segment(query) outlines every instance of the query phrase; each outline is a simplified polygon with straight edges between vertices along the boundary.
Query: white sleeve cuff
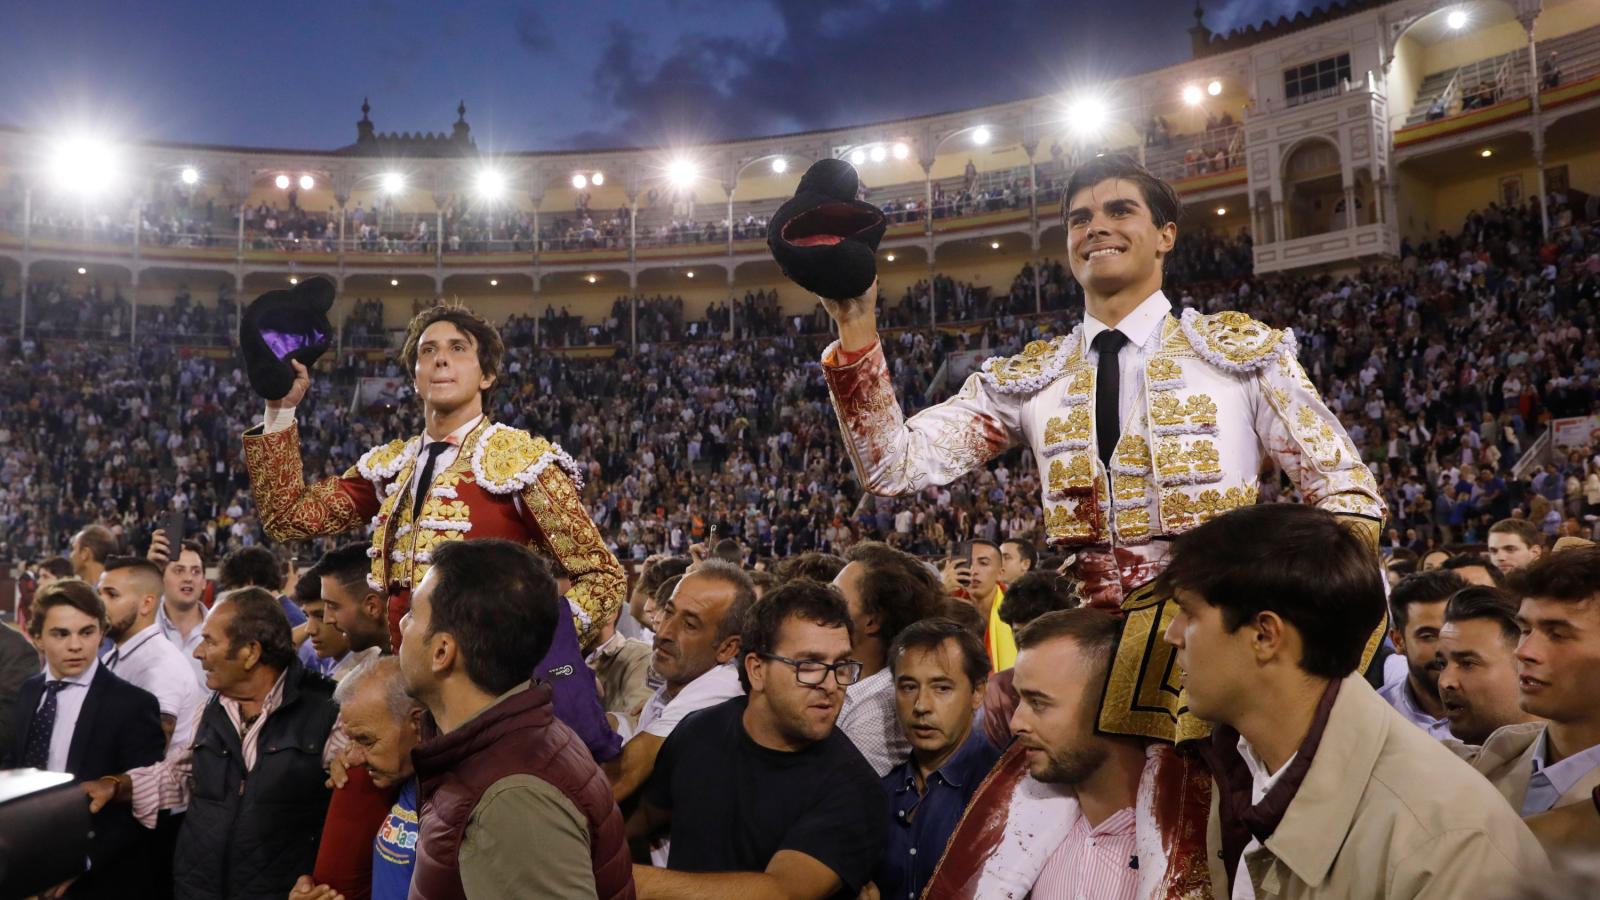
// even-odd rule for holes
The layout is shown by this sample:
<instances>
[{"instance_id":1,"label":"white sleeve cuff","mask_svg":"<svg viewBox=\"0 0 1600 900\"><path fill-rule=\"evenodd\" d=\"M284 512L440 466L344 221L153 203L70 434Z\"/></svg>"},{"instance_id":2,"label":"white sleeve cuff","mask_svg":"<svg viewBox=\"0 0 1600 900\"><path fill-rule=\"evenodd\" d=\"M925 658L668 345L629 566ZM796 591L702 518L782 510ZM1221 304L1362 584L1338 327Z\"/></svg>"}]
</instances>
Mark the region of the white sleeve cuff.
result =
<instances>
[{"instance_id":1,"label":"white sleeve cuff","mask_svg":"<svg viewBox=\"0 0 1600 900\"><path fill-rule=\"evenodd\" d=\"M269 434L288 429L295 421L295 406L279 408L267 407L263 421L263 434Z\"/></svg>"}]
</instances>

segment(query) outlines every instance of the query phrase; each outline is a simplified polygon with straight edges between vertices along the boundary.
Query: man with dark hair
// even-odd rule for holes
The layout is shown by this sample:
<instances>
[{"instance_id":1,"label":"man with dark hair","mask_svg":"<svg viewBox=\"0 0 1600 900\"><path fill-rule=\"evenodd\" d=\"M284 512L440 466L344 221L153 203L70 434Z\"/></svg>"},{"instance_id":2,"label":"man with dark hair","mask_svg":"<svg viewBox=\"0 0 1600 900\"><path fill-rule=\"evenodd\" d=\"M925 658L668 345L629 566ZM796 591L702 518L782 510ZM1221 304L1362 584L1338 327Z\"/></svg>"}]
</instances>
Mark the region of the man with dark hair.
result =
<instances>
[{"instance_id":1,"label":"man with dark hair","mask_svg":"<svg viewBox=\"0 0 1600 900\"><path fill-rule=\"evenodd\" d=\"M1536 524L1525 519L1506 518L1492 524L1487 534L1488 554L1491 561L1502 573L1509 575L1530 564L1545 553L1544 539Z\"/></svg>"},{"instance_id":2,"label":"man with dark hair","mask_svg":"<svg viewBox=\"0 0 1600 900\"><path fill-rule=\"evenodd\" d=\"M572 588L560 602L570 606L571 623L556 632L548 659L531 661L530 673L553 682L557 714L583 737L598 761L614 758L621 742L609 726L582 654L593 646L601 622L609 620L624 601L626 575L593 523L581 498L582 474L579 465L557 446L526 431L490 421L484 401L498 381L504 348L498 333L480 316L457 304L426 309L412 320L401 356L422 406L424 434L371 449L344 475L305 484L294 409L310 388L310 373L296 361L294 385L282 399L267 401L265 422L243 435L245 462L264 529L276 541L290 541L372 527L368 585L385 596L390 648L399 649L399 621L439 546L452 541L501 538L539 549L571 578Z\"/></svg>"},{"instance_id":3,"label":"man with dark hair","mask_svg":"<svg viewBox=\"0 0 1600 900\"><path fill-rule=\"evenodd\" d=\"M929 568L915 557L880 542L863 542L852 546L845 556L849 561L832 583L844 597L851 614L854 638L853 657L863 664L862 679L848 688L836 726L863 754L880 777L905 760L912 748L897 719L894 675L888 666L888 649L902 629L917 621L938 614L946 598Z\"/></svg>"},{"instance_id":4,"label":"man with dark hair","mask_svg":"<svg viewBox=\"0 0 1600 900\"><path fill-rule=\"evenodd\" d=\"M1446 604L1455 593L1470 586L1459 576L1449 571L1434 571L1405 576L1394 588L1389 597L1390 619L1390 639L1398 655L1406 661L1405 677L1389 681L1380 691L1380 695L1404 717L1435 738L1450 737L1450 729L1438 688L1438 637L1444 621Z\"/></svg>"},{"instance_id":5,"label":"man with dark hair","mask_svg":"<svg viewBox=\"0 0 1600 900\"><path fill-rule=\"evenodd\" d=\"M618 629L628 636L649 642L653 641L653 631L647 624L646 606L652 602L658 589L670 578L683 575L691 561L683 557L664 557L647 562L640 573L627 605L628 614L619 620Z\"/></svg>"},{"instance_id":6,"label":"man with dark hair","mask_svg":"<svg viewBox=\"0 0 1600 900\"><path fill-rule=\"evenodd\" d=\"M880 782L860 754L834 726L846 688L860 677L861 663L851 658L851 619L845 601L832 586L801 579L782 586L753 605L744 621L740 652L740 679L748 694L696 713L675 730L660 749L655 772L627 826L638 859L647 840L670 829L673 840L668 869L635 866L640 900L697 896L785 896L792 900L855 899L882 855L887 806Z\"/></svg>"},{"instance_id":7,"label":"man with dark hair","mask_svg":"<svg viewBox=\"0 0 1600 900\"><path fill-rule=\"evenodd\" d=\"M29 631L44 659L44 670L23 682L10 716L15 741L6 757L0 758L0 769L30 767L71 774L88 792L109 774L157 761L162 755L165 738L155 697L115 675L96 660L105 625L105 608L91 587L77 578L64 578L45 586L35 597ZM150 837L124 814L95 810L93 815L87 873L50 891L47 896L114 898L126 896L130 885L141 884L148 875L146 853Z\"/></svg>"},{"instance_id":8,"label":"man with dark hair","mask_svg":"<svg viewBox=\"0 0 1600 900\"><path fill-rule=\"evenodd\" d=\"M1499 587L1504 580L1504 575L1485 555L1473 553L1456 554L1443 562L1439 569L1457 574L1470 585L1489 587Z\"/></svg>"},{"instance_id":9,"label":"man with dark hair","mask_svg":"<svg viewBox=\"0 0 1600 900\"><path fill-rule=\"evenodd\" d=\"M370 586L366 577L370 566L370 544L358 542L330 550L307 573L318 582L324 620L331 626L344 634L353 653L369 655L375 649L382 653L390 652L386 617L387 603L384 595Z\"/></svg>"},{"instance_id":10,"label":"man with dark hair","mask_svg":"<svg viewBox=\"0 0 1600 900\"><path fill-rule=\"evenodd\" d=\"M784 583L798 579L806 579L825 584L831 583L846 564L846 560L834 554L810 551L779 561L776 573L780 581Z\"/></svg>"},{"instance_id":11,"label":"man with dark hair","mask_svg":"<svg viewBox=\"0 0 1600 900\"><path fill-rule=\"evenodd\" d=\"M650 776L663 743L685 718L695 712L743 695L736 669L744 617L755 601L753 584L741 569L719 560L709 560L678 580L661 609L652 656L654 670L664 682L644 705L625 744L621 758L621 770L612 790L619 803L636 792ZM661 588L670 586L671 578Z\"/></svg>"},{"instance_id":12,"label":"man with dark hair","mask_svg":"<svg viewBox=\"0 0 1600 900\"><path fill-rule=\"evenodd\" d=\"M910 757L882 777L891 807L885 848L873 880L881 898L920 897L973 794L1000 756L1000 750L973 727L974 714L982 705L990 663L981 641L955 621L931 617L910 624L898 633L888 651L889 669L893 674L897 719L911 746Z\"/></svg>"},{"instance_id":13,"label":"man with dark hair","mask_svg":"<svg viewBox=\"0 0 1600 900\"><path fill-rule=\"evenodd\" d=\"M1028 573L1008 588L999 612L1001 617L1016 633L1047 612L1078 607L1081 601L1068 579L1051 571L1041 570ZM1020 700L1014 686L1014 668L999 670L986 682L983 708L984 728L989 740L997 746L1004 747L1011 742L1010 720Z\"/></svg>"},{"instance_id":14,"label":"man with dark hair","mask_svg":"<svg viewBox=\"0 0 1600 900\"><path fill-rule=\"evenodd\" d=\"M552 688L546 681L528 678L528 660L546 656L564 612L556 584L543 562L522 544L496 539L445 543L436 549L430 569L411 598L398 654L407 692L428 708L422 723L423 741L411 753L417 773L420 828L411 891L413 897L521 896L622 898L633 893L622 820L605 778L578 736L554 716Z\"/></svg>"},{"instance_id":15,"label":"man with dark hair","mask_svg":"<svg viewBox=\"0 0 1600 900\"><path fill-rule=\"evenodd\" d=\"M203 601L206 591L206 550L197 540L182 540L177 555L173 556L164 530L157 529L153 534L147 559L162 569L163 581L162 601L157 612L157 625L164 637L177 648L190 666L200 687L205 688L205 674L195 653L200 643L202 625L210 610Z\"/></svg>"},{"instance_id":16,"label":"man with dark hair","mask_svg":"<svg viewBox=\"0 0 1600 900\"><path fill-rule=\"evenodd\" d=\"M1470 586L1455 593L1448 602L1438 640L1439 668L1438 687L1453 738L1471 745L1482 745L1499 727L1534 721L1538 718L1523 711L1519 704L1520 692L1515 653L1520 638L1515 597L1497 588Z\"/></svg>"},{"instance_id":17,"label":"man with dark hair","mask_svg":"<svg viewBox=\"0 0 1600 900\"><path fill-rule=\"evenodd\" d=\"M1068 263L1085 296L1085 319L1070 334L1030 343L1016 357L990 359L949 399L906 419L897 398L876 319L877 284L855 299L820 301L838 326L838 340L823 351L822 367L859 481L874 495L903 495L950 483L1016 446L1026 443L1040 474L1042 517L1047 543L1075 555L1071 570L1090 605L1123 612L1126 626L1097 722L1103 732L1178 741L1205 736L1209 726L1186 713L1180 671L1159 636L1176 613L1172 598L1154 589L1175 537L1234 508L1256 504L1262 469L1273 462L1309 506L1330 510L1363 538L1378 571L1376 549L1385 507L1376 480L1294 356L1299 346L1293 334L1234 311L1177 314L1163 291L1163 264L1178 240L1180 207L1175 191L1125 154L1087 159L1072 172L1061 202ZM1368 655L1376 651L1382 635L1374 618Z\"/></svg>"},{"instance_id":18,"label":"man with dark hair","mask_svg":"<svg viewBox=\"0 0 1600 900\"><path fill-rule=\"evenodd\" d=\"M1570 804L1587 802L1600 782L1600 644L1600 546L1560 551L1537 559L1508 578L1508 588L1520 601L1516 619L1521 637L1515 651L1523 712L1547 720L1503 726L1488 737L1472 764L1487 777L1520 815L1531 816Z\"/></svg>"},{"instance_id":19,"label":"man with dark hair","mask_svg":"<svg viewBox=\"0 0 1600 900\"><path fill-rule=\"evenodd\" d=\"M953 594L968 600L978 612L985 623L984 639L994 670L1009 669L1014 662L1016 654L1015 638L1011 627L1000 618L999 611L1005 601L1006 589L1001 583L1002 554L999 545L985 539L976 539L966 543L961 552L962 559L957 561L958 571L965 574L967 580L964 586Z\"/></svg>"},{"instance_id":20,"label":"man with dark hair","mask_svg":"<svg viewBox=\"0 0 1600 900\"><path fill-rule=\"evenodd\" d=\"M163 638L155 622L161 599L163 579L158 567L144 559L131 557L110 557L99 582L98 592L107 612L106 636L114 643L100 661L110 672L157 697L163 730L170 742L185 747L191 739L206 695L194 681L190 667L177 648Z\"/></svg>"},{"instance_id":21,"label":"man with dark hair","mask_svg":"<svg viewBox=\"0 0 1600 900\"><path fill-rule=\"evenodd\" d=\"M260 546L247 546L226 554L219 563L217 580L219 591L233 591L248 587L260 587L276 597L290 624L293 642L297 648L305 641L308 633L306 616L292 598L282 592L283 582L283 570L276 556L267 548Z\"/></svg>"},{"instance_id":22,"label":"man with dark hair","mask_svg":"<svg viewBox=\"0 0 1600 900\"><path fill-rule=\"evenodd\" d=\"M1357 672L1371 631L1385 617L1381 576L1366 545L1327 512L1290 504L1266 504L1232 512L1179 537L1162 581L1180 606L1164 637L1176 648L1193 713L1217 724L1203 750L1213 775L1215 798L1206 832L1221 839L1210 851L1213 893L1256 896L1337 897L1478 896L1538 879L1548 872L1548 861L1533 836L1483 779L1470 772L1447 748L1398 717Z\"/></svg>"},{"instance_id":23,"label":"man with dark hair","mask_svg":"<svg viewBox=\"0 0 1600 900\"><path fill-rule=\"evenodd\" d=\"M744 558L744 552L738 541L730 538L724 538L716 543L713 549L711 558L723 561L735 566L743 566Z\"/></svg>"},{"instance_id":24,"label":"man with dark hair","mask_svg":"<svg viewBox=\"0 0 1600 900\"><path fill-rule=\"evenodd\" d=\"M173 869L178 898L286 897L300 874L311 871L328 801L325 770L342 747L344 737L332 729L338 713L329 680L304 669L296 655L289 624L276 597L267 588L252 586L223 594L206 620L199 651L212 695L201 714L192 745L168 754L165 760L89 785L93 811L113 802L131 802L133 818L150 828L160 810L187 807L179 834Z\"/></svg>"},{"instance_id":25,"label":"man with dark hair","mask_svg":"<svg viewBox=\"0 0 1600 900\"><path fill-rule=\"evenodd\" d=\"M1038 560L1038 551L1032 541L1019 538L1012 538L1002 542L1000 548L1002 561L1000 577L1001 583L1009 587L1035 568Z\"/></svg>"},{"instance_id":26,"label":"man with dark hair","mask_svg":"<svg viewBox=\"0 0 1600 900\"><path fill-rule=\"evenodd\" d=\"M71 538L68 557L75 575L91 586L97 584L106 562L117 550L117 541L109 529L102 525L94 524L84 527Z\"/></svg>"}]
</instances>

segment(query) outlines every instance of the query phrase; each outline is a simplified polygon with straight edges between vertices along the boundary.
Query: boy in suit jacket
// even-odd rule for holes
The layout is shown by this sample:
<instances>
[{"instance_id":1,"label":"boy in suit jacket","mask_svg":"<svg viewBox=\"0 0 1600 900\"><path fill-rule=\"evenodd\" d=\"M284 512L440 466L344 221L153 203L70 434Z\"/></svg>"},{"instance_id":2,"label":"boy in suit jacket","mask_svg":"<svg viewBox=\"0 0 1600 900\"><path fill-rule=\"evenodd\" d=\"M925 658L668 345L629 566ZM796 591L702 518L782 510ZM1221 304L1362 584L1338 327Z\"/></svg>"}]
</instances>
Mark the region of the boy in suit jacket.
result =
<instances>
[{"instance_id":1,"label":"boy in suit jacket","mask_svg":"<svg viewBox=\"0 0 1600 900\"><path fill-rule=\"evenodd\" d=\"M158 705L153 695L122 680L100 665L96 656L105 628L104 606L92 587L78 579L62 579L41 590L34 601L30 630L46 661L44 671L23 682L12 714L15 738L6 765L69 772L81 783L160 760L166 745ZM50 891L46 896L81 898L142 896L144 861L139 853L148 835L122 808L95 813L86 873Z\"/></svg>"}]
</instances>

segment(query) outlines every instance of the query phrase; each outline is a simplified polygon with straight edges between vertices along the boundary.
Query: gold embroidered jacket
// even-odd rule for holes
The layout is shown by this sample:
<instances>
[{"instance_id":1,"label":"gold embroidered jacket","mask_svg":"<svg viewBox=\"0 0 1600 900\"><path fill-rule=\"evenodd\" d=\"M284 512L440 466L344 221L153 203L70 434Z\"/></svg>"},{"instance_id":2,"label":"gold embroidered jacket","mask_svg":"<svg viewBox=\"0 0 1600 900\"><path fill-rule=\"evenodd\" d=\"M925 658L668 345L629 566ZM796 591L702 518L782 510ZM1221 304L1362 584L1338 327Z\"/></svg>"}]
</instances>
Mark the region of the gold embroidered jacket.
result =
<instances>
[{"instance_id":1,"label":"gold embroidered jacket","mask_svg":"<svg viewBox=\"0 0 1600 900\"><path fill-rule=\"evenodd\" d=\"M266 435L258 427L246 432L243 441L252 494L267 534L280 542L341 533L370 524L372 533L370 586L394 593L415 587L427 572L436 546L451 540L492 537L511 540L537 547L555 560L573 581L568 597L582 647L592 646L600 625L615 614L625 600L626 576L584 507L579 494L581 479L577 464L557 446L526 432L485 419L465 437L454 463L436 475L418 516L413 519L408 490L423 438L392 442L369 451L342 476L305 484L296 426Z\"/></svg>"},{"instance_id":2,"label":"gold embroidered jacket","mask_svg":"<svg viewBox=\"0 0 1600 900\"><path fill-rule=\"evenodd\" d=\"M1176 535L1235 507L1256 503L1263 458L1269 455L1288 475L1307 502L1360 522L1373 546L1385 510L1375 478L1296 360L1294 336L1234 311L1205 316L1190 310L1163 322L1159 348L1146 364L1141 407L1130 417L1107 470L1094 450L1096 358L1085 350L1081 326L1066 336L1030 343L1019 356L988 359L955 396L906 420L896 399L881 344L850 365L835 365L837 344L824 351L824 371L856 473L870 492L892 496L950 482L1020 442L1028 443L1040 468L1047 541L1059 546L1127 546Z\"/></svg>"}]
</instances>

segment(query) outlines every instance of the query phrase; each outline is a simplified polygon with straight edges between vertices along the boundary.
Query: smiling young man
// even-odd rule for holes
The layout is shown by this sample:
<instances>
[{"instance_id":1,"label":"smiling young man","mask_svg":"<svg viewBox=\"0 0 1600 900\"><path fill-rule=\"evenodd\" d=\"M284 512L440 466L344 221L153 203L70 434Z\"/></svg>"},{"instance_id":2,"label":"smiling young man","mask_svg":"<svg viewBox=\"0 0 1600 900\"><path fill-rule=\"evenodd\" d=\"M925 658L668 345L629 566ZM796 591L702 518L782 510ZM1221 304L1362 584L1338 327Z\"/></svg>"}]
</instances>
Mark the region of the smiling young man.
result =
<instances>
[{"instance_id":1,"label":"smiling young man","mask_svg":"<svg viewBox=\"0 0 1600 900\"><path fill-rule=\"evenodd\" d=\"M877 286L851 301L821 300L839 327L839 339L823 354L823 368L857 475L870 492L896 496L951 482L1018 444L1028 444L1040 471L1047 543L1076 555L1073 571L1090 605L1122 611L1127 620L1097 724L1105 732L1171 741L1203 736L1207 726L1186 713L1177 671L1159 634L1175 612L1170 597L1153 590L1175 537L1234 508L1256 503L1260 471L1269 459L1289 476L1305 503L1336 513L1375 553L1384 507L1373 476L1297 361L1295 336L1235 312L1177 314L1163 291L1163 263L1178 239L1180 203L1173 189L1124 155L1092 159L1073 172L1062 199L1068 261L1085 294L1086 318L1070 334L1029 344L1017 357L990 359L951 399L906 419L896 398L875 316Z\"/></svg>"}]
</instances>

